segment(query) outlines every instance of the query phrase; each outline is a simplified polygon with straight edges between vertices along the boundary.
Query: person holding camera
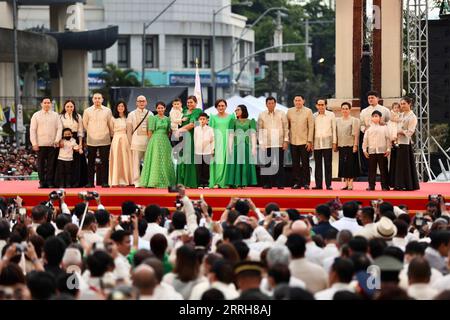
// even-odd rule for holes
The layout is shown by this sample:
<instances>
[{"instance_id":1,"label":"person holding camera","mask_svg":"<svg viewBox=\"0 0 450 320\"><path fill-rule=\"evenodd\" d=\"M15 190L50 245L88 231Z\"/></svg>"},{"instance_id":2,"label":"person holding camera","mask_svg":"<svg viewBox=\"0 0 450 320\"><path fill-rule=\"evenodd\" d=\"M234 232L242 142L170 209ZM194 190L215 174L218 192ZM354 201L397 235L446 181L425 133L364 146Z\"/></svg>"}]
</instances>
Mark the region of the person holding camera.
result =
<instances>
[{"instance_id":1,"label":"person holding camera","mask_svg":"<svg viewBox=\"0 0 450 320\"><path fill-rule=\"evenodd\" d=\"M88 181L87 188L94 188L94 176L96 168L101 170L97 173L97 185L100 185L105 188L108 188L109 157L111 141L111 137L113 133L111 126L112 113L110 109L102 105L103 101L103 97L101 93L95 93L93 96L93 105L85 110L83 114L83 124L87 132L88 162ZM99 152L100 162L98 168L96 162L97 152Z\"/></svg>"},{"instance_id":2,"label":"person holding camera","mask_svg":"<svg viewBox=\"0 0 450 320\"><path fill-rule=\"evenodd\" d=\"M31 141L33 151L38 152L38 164L39 188L54 188L55 166L57 148L61 139L63 126L58 114L51 110L52 105L50 97L44 97L41 101L41 110L33 114L30 123L30 143Z\"/></svg>"}]
</instances>

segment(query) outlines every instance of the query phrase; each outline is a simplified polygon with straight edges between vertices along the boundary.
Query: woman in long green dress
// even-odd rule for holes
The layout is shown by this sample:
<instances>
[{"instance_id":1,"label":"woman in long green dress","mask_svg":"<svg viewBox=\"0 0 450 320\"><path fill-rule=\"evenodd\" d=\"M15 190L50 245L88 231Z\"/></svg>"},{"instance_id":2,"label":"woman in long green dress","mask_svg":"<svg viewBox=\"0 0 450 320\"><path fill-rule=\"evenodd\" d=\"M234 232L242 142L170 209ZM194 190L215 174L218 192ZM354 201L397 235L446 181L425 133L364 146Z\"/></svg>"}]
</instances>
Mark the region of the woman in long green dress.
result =
<instances>
[{"instance_id":1,"label":"woman in long green dress","mask_svg":"<svg viewBox=\"0 0 450 320\"><path fill-rule=\"evenodd\" d=\"M240 105L236 107L235 114L237 119L230 123L230 135L229 150L233 160L229 167L227 174L227 184L236 188L240 188L253 185L257 185L256 162L256 121L253 119L248 119L248 111L246 105Z\"/></svg>"},{"instance_id":2,"label":"woman in long green dress","mask_svg":"<svg viewBox=\"0 0 450 320\"><path fill-rule=\"evenodd\" d=\"M210 165L210 182L209 184L210 188L224 188L228 187L227 181L227 173L229 168L228 143L230 123L234 120L234 115L226 113L227 103L223 98L216 101L215 106L218 112L218 115L211 115L209 124L214 130L214 135L215 151L214 158Z\"/></svg>"},{"instance_id":3,"label":"woman in long green dress","mask_svg":"<svg viewBox=\"0 0 450 320\"><path fill-rule=\"evenodd\" d=\"M178 162L176 167L177 173L177 183L189 188L198 188L198 180L195 162L194 159L194 143L193 134L195 123L202 112L202 110L197 107L197 99L194 95L187 98L187 109L184 110L180 132L184 132L183 141L175 147L175 151L178 155Z\"/></svg>"},{"instance_id":4,"label":"woman in long green dress","mask_svg":"<svg viewBox=\"0 0 450 320\"><path fill-rule=\"evenodd\" d=\"M148 134L150 138L145 155L142 172L141 173L140 185L144 187L157 188L166 188L175 184L175 173L172 158L172 147L169 139L170 125L170 119L164 115L166 107L163 102L157 102L156 106L157 114L155 117L149 117L148 122Z\"/></svg>"}]
</instances>

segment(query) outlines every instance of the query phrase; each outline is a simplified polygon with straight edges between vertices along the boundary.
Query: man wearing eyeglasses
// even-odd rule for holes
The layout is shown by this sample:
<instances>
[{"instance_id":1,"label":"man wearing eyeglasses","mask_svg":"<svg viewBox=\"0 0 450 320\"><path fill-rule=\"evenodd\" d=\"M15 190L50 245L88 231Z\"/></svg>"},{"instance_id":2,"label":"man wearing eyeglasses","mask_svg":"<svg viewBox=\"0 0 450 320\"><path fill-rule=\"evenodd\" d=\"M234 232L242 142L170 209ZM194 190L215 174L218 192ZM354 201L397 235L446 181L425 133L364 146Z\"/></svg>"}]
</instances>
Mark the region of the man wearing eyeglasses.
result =
<instances>
[{"instance_id":1,"label":"man wearing eyeglasses","mask_svg":"<svg viewBox=\"0 0 450 320\"><path fill-rule=\"evenodd\" d=\"M133 181L136 188L140 187L139 183L140 177L141 162L144 158L145 152L147 147L148 141L147 129L148 117L154 116L153 113L146 109L147 101L145 96L139 95L136 100L136 110L129 113L127 120L127 126L128 138L131 144L132 158Z\"/></svg>"}]
</instances>

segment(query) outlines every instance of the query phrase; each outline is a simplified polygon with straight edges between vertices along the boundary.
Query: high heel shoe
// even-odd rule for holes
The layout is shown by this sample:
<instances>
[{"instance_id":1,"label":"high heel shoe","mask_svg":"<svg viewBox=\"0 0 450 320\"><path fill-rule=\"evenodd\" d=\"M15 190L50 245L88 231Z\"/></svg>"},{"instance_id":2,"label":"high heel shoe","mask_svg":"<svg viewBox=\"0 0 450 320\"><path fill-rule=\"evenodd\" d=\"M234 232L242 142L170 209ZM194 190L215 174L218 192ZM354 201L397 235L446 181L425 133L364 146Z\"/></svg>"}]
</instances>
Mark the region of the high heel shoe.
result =
<instances>
[{"instance_id":1,"label":"high heel shoe","mask_svg":"<svg viewBox=\"0 0 450 320\"><path fill-rule=\"evenodd\" d=\"M343 190L349 190L349 187L347 186L343 188L340 189Z\"/></svg>"}]
</instances>

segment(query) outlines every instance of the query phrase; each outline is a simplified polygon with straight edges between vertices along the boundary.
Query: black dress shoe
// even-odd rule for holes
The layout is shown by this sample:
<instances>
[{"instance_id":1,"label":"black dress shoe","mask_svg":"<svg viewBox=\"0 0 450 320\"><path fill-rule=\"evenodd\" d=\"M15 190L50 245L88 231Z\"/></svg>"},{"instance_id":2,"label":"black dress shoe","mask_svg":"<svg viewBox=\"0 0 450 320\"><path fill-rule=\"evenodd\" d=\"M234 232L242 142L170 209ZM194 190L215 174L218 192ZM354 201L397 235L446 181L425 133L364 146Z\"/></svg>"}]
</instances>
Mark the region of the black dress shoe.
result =
<instances>
[{"instance_id":1,"label":"black dress shoe","mask_svg":"<svg viewBox=\"0 0 450 320\"><path fill-rule=\"evenodd\" d=\"M264 185L263 188L264 189L272 189L272 186L268 185Z\"/></svg>"},{"instance_id":2,"label":"black dress shoe","mask_svg":"<svg viewBox=\"0 0 450 320\"><path fill-rule=\"evenodd\" d=\"M277 189L282 190L285 188L281 186L280 186L278 187L277 188Z\"/></svg>"},{"instance_id":3,"label":"black dress shoe","mask_svg":"<svg viewBox=\"0 0 450 320\"><path fill-rule=\"evenodd\" d=\"M390 191L390 188L382 188L382 191Z\"/></svg>"},{"instance_id":4,"label":"black dress shoe","mask_svg":"<svg viewBox=\"0 0 450 320\"><path fill-rule=\"evenodd\" d=\"M310 186L306 185L304 187L305 190L310 190Z\"/></svg>"},{"instance_id":5,"label":"black dress shoe","mask_svg":"<svg viewBox=\"0 0 450 320\"><path fill-rule=\"evenodd\" d=\"M323 190L323 188L321 187L316 187L318 186L314 187L313 186L312 190Z\"/></svg>"},{"instance_id":6,"label":"black dress shoe","mask_svg":"<svg viewBox=\"0 0 450 320\"><path fill-rule=\"evenodd\" d=\"M374 188L370 188L370 187L365 190L367 191L373 191L376 189Z\"/></svg>"},{"instance_id":7,"label":"black dress shoe","mask_svg":"<svg viewBox=\"0 0 450 320\"><path fill-rule=\"evenodd\" d=\"M343 188L340 189L343 190L349 190L348 186L347 186Z\"/></svg>"},{"instance_id":8,"label":"black dress shoe","mask_svg":"<svg viewBox=\"0 0 450 320\"><path fill-rule=\"evenodd\" d=\"M53 185L47 185L49 186L46 188L52 189L56 187Z\"/></svg>"},{"instance_id":9,"label":"black dress shoe","mask_svg":"<svg viewBox=\"0 0 450 320\"><path fill-rule=\"evenodd\" d=\"M109 188L111 187L107 184L103 184L102 187L103 188Z\"/></svg>"},{"instance_id":10,"label":"black dress shoe","mask_svg":"<svg viewBox=\"0 0 450 320\"><path fill-rule=\"evenodd\" d=\"M44 189L48 187L44 184L39 184L39 188L38 186L39 189Z\"/></svg>"},{"instance_id":11,"label":"black dress shoe","mask_svg":"<svg viewBox=\"0 0 450 320\"><path fill-rule=\"evenodd\" d=\"M84 187L89 188L94 188L94 185L92 184L88 184Z\"/></svg>"},{"instance_id":12,"label":"black dress shoe","mask_svg":"<svg viewBox=\"0 0 450 320\"><path fill-rule=\"evenodd\" d=\"M300 185L296 184L291 188L294 189L301 189Z\"/></svg>"},{"instance_id":13,"label":"black dress shoe","mask_svg":"<svg viewBox=\"0 0 450 320\"><path fill-rule=\"evenodd\" d=\"M332 187L328 187L325 189L329 190L333 190L333 188Z\"/></svg>"}]
</instances>

